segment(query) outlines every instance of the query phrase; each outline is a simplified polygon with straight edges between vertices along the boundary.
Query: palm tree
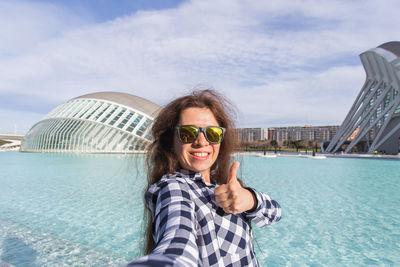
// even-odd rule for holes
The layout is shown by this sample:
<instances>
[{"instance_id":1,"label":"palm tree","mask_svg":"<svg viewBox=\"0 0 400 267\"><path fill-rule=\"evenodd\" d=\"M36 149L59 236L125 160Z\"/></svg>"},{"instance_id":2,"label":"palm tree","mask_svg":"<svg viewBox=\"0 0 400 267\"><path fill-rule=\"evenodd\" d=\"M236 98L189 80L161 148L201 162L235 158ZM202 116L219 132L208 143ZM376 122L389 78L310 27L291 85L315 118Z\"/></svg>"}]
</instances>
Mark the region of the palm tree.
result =
<instances>
[{"instance_id":1,"label":"palm tree","mask_svg":"<svg viewBox=\"0 0 400 267\"><path fill-rule=\"evenodd\" d=\"M277 150L279 146L278 145L277 141L275 140L271 140L270 142L271 146L273 146L275 150L275 153L277 153Z\"/></svg>"}]
</instances>

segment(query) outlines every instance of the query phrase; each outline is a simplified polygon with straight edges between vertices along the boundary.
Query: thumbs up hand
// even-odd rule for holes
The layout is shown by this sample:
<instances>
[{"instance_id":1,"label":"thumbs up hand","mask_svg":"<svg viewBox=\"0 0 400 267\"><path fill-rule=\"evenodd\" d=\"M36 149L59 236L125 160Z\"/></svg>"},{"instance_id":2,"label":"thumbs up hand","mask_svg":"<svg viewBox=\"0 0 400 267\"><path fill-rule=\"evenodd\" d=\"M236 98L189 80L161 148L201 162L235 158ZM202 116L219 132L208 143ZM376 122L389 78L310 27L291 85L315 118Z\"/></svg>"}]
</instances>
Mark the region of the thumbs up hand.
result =
<instances>
[{"instance_id":1,"label":"thumbs up hand","mask_svg":"<svg viewBox=\"0 0 400 267\"><path fill-rule=\"evenodd\" d=\"M230 169L228 180L226 184L221 185L215 189L214 194L219 207L220 207L227 213L238 214L250 210L254 208L257 202L254 195L247 189L242 187L242 186L238 180L236 174L239 167L239 162L234 162Z\"/></svg>"}]
</instances>

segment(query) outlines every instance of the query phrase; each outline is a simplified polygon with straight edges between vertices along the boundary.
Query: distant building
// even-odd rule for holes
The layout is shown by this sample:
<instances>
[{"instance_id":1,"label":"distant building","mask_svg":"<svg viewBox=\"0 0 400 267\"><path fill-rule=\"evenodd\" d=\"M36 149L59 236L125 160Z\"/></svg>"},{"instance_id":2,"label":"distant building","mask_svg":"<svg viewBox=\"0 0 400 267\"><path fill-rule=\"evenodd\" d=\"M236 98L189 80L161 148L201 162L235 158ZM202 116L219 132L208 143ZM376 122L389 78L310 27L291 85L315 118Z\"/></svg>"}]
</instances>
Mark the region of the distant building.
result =
<instances>
[{"instance_id":1,"label":"distant building","mask_svg":"<svg viewBox=\"0 0 400 267\"><path fill-rule=\"evenodd\" d=\"M400 150L400 97L399 93L400 87L400 42L388 42L362 53L360 57L366 73L366 79L364 84L338 131L326 149L326 152L336 153L343 150L347 153L352 151L372 153L376 151L382 152L388 154L397 154Z\"/></svg>"},{"instance_id":2,"label":"distant building","mask_svg":"<svg viewBox=\"0 0 400 267\"><path fill-rule=\"evenodd\" d=\"M238 137L241 142L251 142L265 140L266 138L265 134L265 130L262 128L238 128L237 131Z\"/></svg>"},{"instance_id":3,"label":"distant building","mask_svg":"<svg viewBox=\"0 0 400 267\"><path fill-rule=\"evenodd\" d=\"M145 99L130 94L113 92L99 92L85 95L72 99L57 107L31 128L25 136L21 143L21 151L28 152L80 153L132 153L145 151L151 140L150 127L154 117L161 107Z\"/></svg>"},{"instance_id":4,"label":"distant building","mask_svg":"<svg viewBox=\"0 0 400 267\"><path fill-rule=\"evenodd\" d=\"M270 140L275 140L275 128L268 128L267 131L267 140L272 141Z\"/></svg>"},{"instance_id":5,"label":"distant building","mask_svg":"<svg viewBox=\"0 0 400 267\"><path fill-rule=\"evenodd\" d=\"M340 126L315 126L307 125L303 126L296 126L282 127L268 128L268 140L275 140L279 142L288 141L289 139L295 141L299 140L310 141L316 140L318 142L323 142L330 141L336 133L339 127Z\"/></svg>"}]
</instances>

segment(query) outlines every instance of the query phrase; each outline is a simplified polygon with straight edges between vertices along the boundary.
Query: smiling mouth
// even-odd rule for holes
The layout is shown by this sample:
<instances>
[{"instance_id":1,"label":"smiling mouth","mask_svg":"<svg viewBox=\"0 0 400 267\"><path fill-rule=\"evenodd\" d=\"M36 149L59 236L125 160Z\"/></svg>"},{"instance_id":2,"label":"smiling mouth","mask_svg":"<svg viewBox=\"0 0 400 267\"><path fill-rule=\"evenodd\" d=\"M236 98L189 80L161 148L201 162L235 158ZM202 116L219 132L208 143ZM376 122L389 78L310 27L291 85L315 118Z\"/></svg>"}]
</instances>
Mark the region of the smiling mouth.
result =
<instances>
[{"instance_id":1,"label":"smiling mouth","mask_svg":"<svg viewBox=\"0 0 400 267\"><path fill-rule=\"evenodd\" d=\"M200 157L205 157L209 154L207 153L191 153L194 155Z\"/></svg>"},{"instance_id":2,"label":"smiling mouth","mask_svg":"<svg viewBox=\"0 0 400 267\"><path fill-rule=\"evenodd\" d=\"M192 157L193 158L200 160L202 160L207 159L210 154L211 153L203 152L191 152L190 154Z\"/></svg>"}]
</instances>

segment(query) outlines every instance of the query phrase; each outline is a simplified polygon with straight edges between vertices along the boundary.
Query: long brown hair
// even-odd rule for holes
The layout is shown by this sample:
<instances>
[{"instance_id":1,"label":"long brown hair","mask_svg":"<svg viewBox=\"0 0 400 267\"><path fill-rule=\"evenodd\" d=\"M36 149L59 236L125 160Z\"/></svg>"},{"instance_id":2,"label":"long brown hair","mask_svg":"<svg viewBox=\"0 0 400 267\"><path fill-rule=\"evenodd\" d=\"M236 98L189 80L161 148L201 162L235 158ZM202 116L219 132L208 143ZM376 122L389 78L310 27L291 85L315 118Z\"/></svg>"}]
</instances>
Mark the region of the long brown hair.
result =
<instances>
[{"instance_id":1,"label":"long brown hair","mask_svg":"<svg viewBox=\"0 0 400 267\"><path fill-rule=\"evenodd\" d=\"M148 178L147 191L150 186L160 180L163 175L177 171L179 168L179 163L175 155L173 148L173 144L175 129L180 119L180 115L183 110L193 107L202 108L207 108L212 112L220 126L226 128L224 138L221 144L218 156L211 169L215 171L213 178L217 183L221 184L225 183L228 176L230 165L230 157L237 140L234 128L234 117L235 113L230 102L220 94L213 90L199 90L194 91L190 94L174 100L167 105L158 115L155 119L151 130L152 132L153 141L148 150L147 158ZM155 243L152 234L152 223L150 209L146 206L144 219L146 228L144 254L146 255L152 252L155 247Z\"/></svg>"}]
</instances>

